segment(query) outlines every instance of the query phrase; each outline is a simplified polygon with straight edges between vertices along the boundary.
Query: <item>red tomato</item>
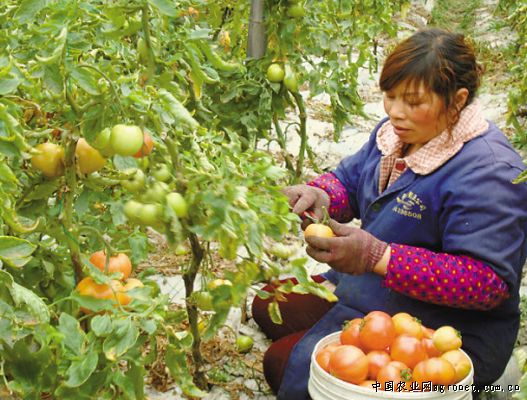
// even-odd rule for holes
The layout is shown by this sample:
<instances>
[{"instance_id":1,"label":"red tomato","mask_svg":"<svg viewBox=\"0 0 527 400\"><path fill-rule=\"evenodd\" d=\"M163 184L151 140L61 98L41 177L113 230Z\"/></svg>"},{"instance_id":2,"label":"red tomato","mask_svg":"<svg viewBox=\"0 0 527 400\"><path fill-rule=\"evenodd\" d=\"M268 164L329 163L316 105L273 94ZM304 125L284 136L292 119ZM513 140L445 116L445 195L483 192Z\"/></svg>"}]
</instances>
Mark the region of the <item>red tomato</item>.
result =
<instances>
[{"instance_id":1,"label":"red tomato","mask_svg":"<svg viewBox=\"0 0 527 400\"><path fill-rule=\"evenodd\" d=\"M366 355L368 359L368 379L375 380L377 379L377 375L381 368L388 364L391 360L390 355L385 351L374 350L370 352Z\"/></svg>"},{"instance_id":2,"label":"red tomato","mask_svg":"<svg viewBox=\"0 0 527 400\"><path fill-rule=\"evenodd\" d=\"M388 314L381 312L377 312L366 315L365 317L359 333L360 346L367 351L376 350L383 350L390 346L395 337L395 329L391 318Z\"/></svg>"},{"instance_id":3,"label":"red tomato","mask_svg":"<svg viewBox=\"0 0 527 400\"><path fill-rule=\"evenodd\" d=\"M329 373L334 376L349 383L358 384L366 379L368 372L368 359L361 349L355 346L349 345L341 345L336 348L330 356L329 365Z\"/></svg>"},{"instance_id":4,"label":"red tomato","mask_svg":"<svg viewBox=\"0 0 527 400\"><path fill-rule=\"evenodd\" d=\"M392 318L395 327L396 335L405 334L421 339L423 335L423 330L421 322L419 320L407 313L402 312L395 314Z\"/></svg>"},{"instance_id":5,"label":"red tomato","mask_svg":"<svg viewBox=\"0 0 527 400\"><path fill-rule=\"evenodd\" d=\"M130 260L127 255L123 253L120 253L115 256L111 256L109 260L108 267L108 273L121 272L122 274L122 280L126 280L130 276L132 269L132 265ZM89 261L96 267L103 272L105 272L106 254L103 250L96 252L92 254Z\"/></svg>"},{"instance_id":6,"label":"red tomato","mask_svg":"<svg viewBox=\"0 0 527 400\"><path fill-rule=\"evenodd\" d=\"M420 339L404 334L396 337L395 339L390 347L390 355L393 360L400 361L406 364L409 368L413 368L418 363L428 358L427 352Z\"/></svg>"},{"instance_id":7,"label":"red tomato","mask_svg":"<svg viewBox=\"0 0 527 400\"><path fill-rule=\"evenodd\" d=\"M330 344L319 351L316 356L316 360L320 367L327 372L329 372L329 361L331 356L336 349L339 345L337 344Z\"/></svg>"},{"instance_id":8,"label":"red tomato","mask_svg":"<svg viewBox=\"0 0 527 400\"><path fill-rule=\"evenodd\" d=\"M340 340L341 344L346 345L353 345L359 347L360 345L359 338L359 334L360 328L363 322L363 318L356 318L350 321L347 321L340 335Z\"/></svg>"},{"instance_id":9,"label":"red tomato","mask_svg":"<svg viewBox=\"0 0 527 400\"><path fill-rule=\"evenodd\" d=\"M396 361L391 361L386 365L379 370L376 381L381 384L381 390L389 390L391 389L386 387L386 383L393 384L391 391L397 391L398 387L402 387L401 389L405 390L409 390L411 379L411 372L410 368L402 362Z\"/></svg>"},{"instance_id":10,"label":"red tomato","mask_svg":"<svg viewBox=\"0 0 527 400\"><path fill-rule=\"evenodd\" d=\"M418 363L413 370L412 376L414 381L418 382L421 387L423 382L431 382L438 385L449 385L454 383L456 371L450 362L440 357L434 357Z\"/></svg>"},{"instance_id":11,"label":"red tomato","mask_svg":"<svg viewBox=\"0 0 527 400\"><path fill-rule=\"evenodd\" d=\"M154 143L151 136L146 132L144 132L143 144L141 148L132 157L139 158L149 155L152 151L154 146Z\"/></svg>"}]
</instances>

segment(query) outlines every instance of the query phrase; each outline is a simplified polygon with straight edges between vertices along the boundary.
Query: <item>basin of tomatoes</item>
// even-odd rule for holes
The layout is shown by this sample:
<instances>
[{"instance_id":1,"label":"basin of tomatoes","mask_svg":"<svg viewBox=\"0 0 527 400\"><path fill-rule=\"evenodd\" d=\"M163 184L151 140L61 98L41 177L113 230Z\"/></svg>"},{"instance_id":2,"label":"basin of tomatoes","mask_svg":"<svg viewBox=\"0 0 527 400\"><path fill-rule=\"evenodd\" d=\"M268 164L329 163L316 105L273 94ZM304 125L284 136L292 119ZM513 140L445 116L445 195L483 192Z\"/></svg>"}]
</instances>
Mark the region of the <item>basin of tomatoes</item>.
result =
<instances>
[{"instance_id":1,"label":"basin of tomatoes","mask_svg":"<svg viewBox=\"0 0 527 400\"><path fill-rule=\"evenodd\" d=\"M470 373L473 367L470 359L466 353L461 350L462 340L459 331L450 326L442 326L435 330L424 326L418 319L407 313L402 312L391 316L383 311L373 311L361 318L356 318L345 323L342 330L338 334L332 334L339 339L317 349L314 358L319 367L334 377L345 382L374 390L417 392L435 390L440 385L445 388L463 381Z\"/></svg>"}]
</instances>

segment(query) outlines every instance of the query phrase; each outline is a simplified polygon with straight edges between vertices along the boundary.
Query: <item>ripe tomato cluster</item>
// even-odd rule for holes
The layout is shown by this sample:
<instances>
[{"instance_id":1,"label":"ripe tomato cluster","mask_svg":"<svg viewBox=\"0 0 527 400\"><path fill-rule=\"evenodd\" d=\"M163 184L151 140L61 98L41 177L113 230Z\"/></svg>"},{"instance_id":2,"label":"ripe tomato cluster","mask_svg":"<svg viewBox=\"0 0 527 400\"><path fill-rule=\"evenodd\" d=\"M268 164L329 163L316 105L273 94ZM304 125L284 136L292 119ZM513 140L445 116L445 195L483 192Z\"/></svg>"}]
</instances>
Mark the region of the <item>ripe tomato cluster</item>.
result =
<instances>
[{"instance_id":1,"label":"ripe tomato cluster","mask_svg":"<svg viewBox=\"0 0 527 400\"><path fill-rule=\"evenodd\" d=\"M117 272L121 272L121 279L115 279L111 280L110 284L99 284L91 277L86 277L79 282L76 288L77 292L82 296L92 297L98 299L111 300L115 306L126 306L131 302L132 298L128 292L136 288L144 287L143 283L138 279L134 278L129 278L132 270L132 265L130 260L126 254L122 253L109 257L108 263L106 263L106 253L101 250L92 254L89 261L96 267L103 272L109 274ZM84 313L90 314L94 311L84 308L80 308Z\"/></svg>"},{"instance_id":2,"label":"ripe tomato cluster","mask_svg":"<svg viewBox=\"0 0 527 400\"><path fill-rule=\"evenodd\" d=\"M333 343L323 348L315 355L318 365L333 376L344 381L374 390L411 391L431 390L434 385L453 385L464 379L471 372L471 362L467 355L461 350L462 340L459 332L451 326L443 326L435 330L423 326L420 321L409 314L401 312L393 316L381 311L372 311L363 318L357 318L347 322L340 333L340 343Z\"/></svg>"}]
</instances>

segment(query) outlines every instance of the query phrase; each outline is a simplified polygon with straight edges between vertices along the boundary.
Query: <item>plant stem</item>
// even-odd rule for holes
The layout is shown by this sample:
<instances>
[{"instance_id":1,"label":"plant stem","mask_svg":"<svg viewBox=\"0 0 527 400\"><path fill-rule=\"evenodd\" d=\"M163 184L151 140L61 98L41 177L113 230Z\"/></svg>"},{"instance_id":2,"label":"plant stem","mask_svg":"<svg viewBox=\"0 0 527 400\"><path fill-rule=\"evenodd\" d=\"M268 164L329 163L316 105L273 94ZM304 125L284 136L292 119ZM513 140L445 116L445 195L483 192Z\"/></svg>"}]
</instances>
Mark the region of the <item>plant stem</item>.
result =
<instances>
[{"instance_id":1,"label":"plant stem","mask_svg":"<svg viewBox=\"0 0 527 400\"><path fill-rule=\"evenodd\" d=\"M304 160L307 146L307 133L306 126L307 116L303 99L302 95L299 93L292 93L298 108L299 112L300 127L298 132L300 136L300 147L297 162L295 174L295 182L299 182L302 175L303 169Z\"/></svg>"},{"instance_id":2,"label":"plant stem","mask_svg":"<svg viewBox=\"0 0 527 400\"><path fill-rule=\"evenodd\" d=\"M282 148L287 169L294 173L295 169L292 161L287 151L287 147L286 140L285 136L279 124L278 117L277 113L273 113L273 124L274 124L277 136L277 140L281 148Z\"/></svg>"},{"instance_id":3,"label":"plant stem","mask_svg":"<svg viewBox=\"0 0 527 400\"><path fill-rule=\"evenodd\" d=\"M186 306L190 329L194 338L191 351L192 355L194 368L193 375L196 385L202 389L207 389L207 382L206 377L203 371L204 360L202 356L200 348L201 344L201 339L198 327L198 310L196 304L191 300L191 296L194 290L194 284L196 276L204 256L204 251L196 235L185 229L185 230L191 244L192 258L190 266L183 275L186 297Z\"/></svg>"}]
</instances>

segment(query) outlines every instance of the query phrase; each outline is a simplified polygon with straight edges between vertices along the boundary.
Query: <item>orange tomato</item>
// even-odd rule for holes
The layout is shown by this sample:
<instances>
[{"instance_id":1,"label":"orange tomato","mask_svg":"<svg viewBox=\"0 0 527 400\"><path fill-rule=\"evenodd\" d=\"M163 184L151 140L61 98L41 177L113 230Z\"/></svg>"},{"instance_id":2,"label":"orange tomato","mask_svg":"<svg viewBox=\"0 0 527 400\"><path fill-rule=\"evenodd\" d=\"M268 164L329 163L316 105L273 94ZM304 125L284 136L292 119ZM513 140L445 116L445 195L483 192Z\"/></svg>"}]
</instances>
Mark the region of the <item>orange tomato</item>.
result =
<instances>
[{"instance_id":1,"label":"orange tomato","mask_svg":"<svg viewBox=\"0 0 527 400\"><path fill-rule=\"evenodd\" d=\"M359 347L360 345L359 336L360 328L363 322L363 318L356 318L350 321L347 321L340 335L340 340L341 344L346 345L353 345Z\"/></svg>"},{"instance_id":2,"label":"orange tomato","mask_svg":"<svg viewBox=\"0 0 527 400\"><path fill-rule=\"evenodd\" d=\"M403 334L407 334L415 337L421 339L423 335L423 328L421 322L417 319L409 314L407 313L401 312L392 316L392 320L394 324L395 330L397 335Z\"/></svg>"},{"instance_id":3,"label":"orange tomato","mask_svg":"<svg viewBox=\"0 0 527 400\"><path fill-rule=\"evenodd\" d=\"M77 142L75 151L75 155L77 160L77 164L79 171L83 174L89 174L96 171L102 169L106 162L106 159L101 155L99 151L91 146L84 138L80 138Z\"/></svg>"},{"instance_id":4,"label":"orange tomato","mask_svg":"<svg viewBox=\"0 0 527 400\"><path fill-rule=\"evenodd\" d=\"M146 132L144 132L144 135L143 144L139 151L133 155L133 157L138 158L140 158L148 155L152 152L154 145L154 143L151 136Z\"/></svg>"},{"instance_id":5,"label":"orange tomato","mask_svg":"<svg viewBox=\"0 0 527 400\"><path fill-rule=\"evenodd\" d=\"M116 272L122 272L122 280L126 280L130 276L132 269L132 265L130 260L127 255L123 253L120 253L115 256L111 256L108 263L108 268L107 270L109 274ZM102 249L92 254L89 260L93 265L103 272L105 272L106 254Z\"/></svg>"},{"instance_id":6,"label":"orange tomato","mask_svg":"<svg viewBox=\"0 0 527 400\"><path fill-rule=\"evenodd\" d=\"M78 293L82 296L92 297L98 299L109 300L113 300L116 306L119 300L116 294L122 291L123 286L121 282L117 280L112 280L110 285L104 284L99 284L94 281L92 277L86 277L80 281L77 285L76 289ZM94 311L87 309L81 307L81 309L84 313L89 314Z\"/></svg>"},{"instance_id":7,"label":"orange tomato","mask_svg":"<svg viewBox=\"0 0 527 400\"><path fill-rule=\"evenodd\" d=\"M355 346L349 345L341 345L336 348L331 355L328 366L330 374L349 383L358 384L366 379L368 372L368 359L362 350Z\"/></svg>"},{"instance_id":8,"label":"orange tomato","mask_svg":"<svg viewBox=\"0 0 527 400\"><path fill-rule=\"evenodd\" d=\"M390 316L383 312L374 312L365 316L364 321L360 328L359 335L360 347L367 351L376 350L383 350L390 346L395 338L395 330L393 322Z\"/></svg>"},{"instance_id":9,"label":"orange tomato","mask_svg":"<svg viewBox=\"0 0 527 400\"><path fill-rule=\"evenodd\" d=\"M329 361L331 356L336 349L339 345L337 344L330 344L318 352L315 358L320 367L327 372L329 372Z\"/></svg>"},{"instance_id":10,"label":"orange tomato","mask_svg":"<svg viewBox=\"0 0 527 400\"><path fill-rule=\"evenodd\" d=\"M433 342L436 348L442 353L450 350L454 350L459 349L462 345L461 335L459 331L454 328L450 326L442 326L435 331L432 337Z\"/></svg>"},{"instance_id":11,"label":"orange tomato","mask_svg":"<svg viewBox=\"0 0 527 400\"><path fill-rule=\"evenodd\" d=\"M365 380L359 384L359 386L371 389L375 389L375 386L377 382L373 380Z\"/></svg>"},{"instance_id":12,"label":"orange tomato","mask_svg":"<svg viewBox=\"0 0 527 400\"><path fill-rule=\"evenodd\" d=\"M312 236L323 237L327 238L335 236L333 232L329 226L322 224L314 223L309 225L308 226L304 232L304 237Z\"/></svg>"},{"instance_id":13,"label":"orange tomato","mask_svg":"<svg viewBox=\"0 0 527 400\"><path fill-rule=\"evenodd\" d=\"M388 364L391 360L392 362L390 355L385 351L374 350L365 355L368 359L368 378L375 381L379 372L381 368Z\"/></svg>"},{"instance_id":14,"label":"orange tomato","mask_svg":"<svg viewBox=\"0 0 527 400\"><path fill-rule=\"evenodd\" d=\"M128 279L127 279L124 285L118 293L116 293L117 300L118 300L120 304L124 306L129 304L131 302L132 298L127 292L136 288L140 288L145 286L144 285L139 279L134 278L130 278Z\"/></svg>"},{"instance_id":15,"label":"orange tomato","mask_svg":"<svg viewBox=\"0 0 527 400\"><path fill-rule=\"evenodd\" d=\"M467 355L458 349L459 350L452 350L448 351L441 355L441 358L446 360L450 362L454 368L455 372L454 383L457 383L464 379L469 373L471 369L471 364L470 360Z\"/></svg>"},{"instance_id":16,"label":"orange tomato","mask_svg":"<svg viewBox=\"0 0 527 400\"><path fill-rule=\"evenodd\" d=\"M402 386L403 390L409 390L411 379L411 371L406 364L402 362L393 360L381 368L378 373L376 381L381 384L381 390L390 390L386 386L387 383L393 384L392 391L397 391L398 387Z\"/></svg>"},{"instance_id":17,"label":"orange tomato","mask_svg":"<svg viewBox=\"0 0 527 400\"><path fill-rule=\"evenodd\" d=\"M439 357L434 357L418 363L413 370L412 375L413 380L421 386L423 382L431 382L438 385L449 385L454 383L456 372L452 364L448 361Z\"/></svg>"},{"instance_id":18,"label":"orange tomato","mask_svg":"<svg viewBox=\"0 0 527 400\"><path fill-rule=\"evenodd\" d=\"M390 355L393 360L402 362L412 369L419 362L427 359L428 355L425 348L422 343L421 340L415 337L404 334L396 337L390 347Z\"/></svg>"}]
</instances>

